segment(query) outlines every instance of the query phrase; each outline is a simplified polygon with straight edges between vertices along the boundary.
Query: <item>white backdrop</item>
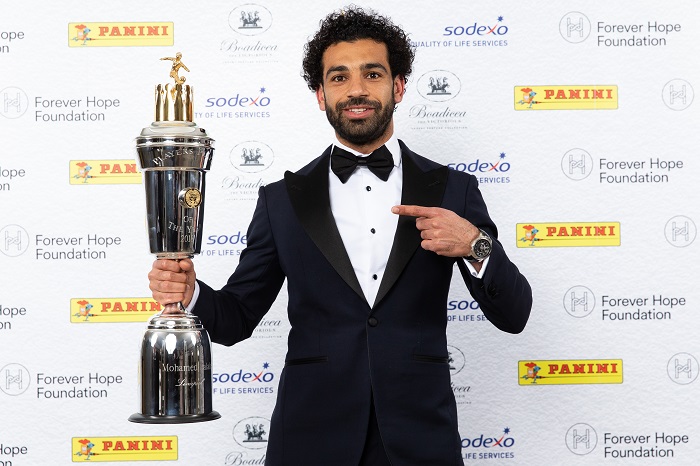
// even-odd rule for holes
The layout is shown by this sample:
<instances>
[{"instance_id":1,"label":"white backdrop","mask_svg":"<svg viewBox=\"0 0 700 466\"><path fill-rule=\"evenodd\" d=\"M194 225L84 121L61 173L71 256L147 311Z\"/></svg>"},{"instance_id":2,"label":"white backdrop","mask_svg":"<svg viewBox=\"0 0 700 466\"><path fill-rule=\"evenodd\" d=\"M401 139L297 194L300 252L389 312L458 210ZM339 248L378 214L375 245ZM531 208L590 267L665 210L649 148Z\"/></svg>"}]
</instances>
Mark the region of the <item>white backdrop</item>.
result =
<instances>
[{"instance_id":1,"label":"white backdrop","mask_svg":"<svg viewBox=\"0 0 700 466\"><path fill-rule=\"evenodd\" d=\"M528 328L518 336L503 334L487 323L459 280L454 282L448 307L448 334L465 464L696 464L700 448L698 394L699 316L697 223L700 219L698 110L700 7L693 2L616 1L502 2L446 1L437 3L386 1L359 2L388 15L410 32L418 50L414 72L396 115L398 136L418 153L476 175L507 252L533 285L534 305ZM133 172L135 136L153 120L153 86L168 82L169 63L158 59L180 51L191 73L181 72L195 89L195 119L217 142L208 182L202 254L195 259L199 278L220 287L237 264L258 188L306 164L331 143L332 131L300 76L302 48L321 18L343 2L281 1L129 2L3 2L0 18L0 360L0 466L55 465L89 461L136 461L212 465L264 464L265 442L246 442L245 424L268 426L286 350L285 290L250 340L230 348L214 345L214 408L223 415L219 421L189 425L138 425L126 421L138 408L137 368L140 340L153 309L146 278L152 259L147 249L144 194L140 174ZM261 151L260 165L242 164L243 149ZM256 13L258 19L244 27L240 16ZM431 91L430 78L450 85Z\"/></svg>"}]
</instances>

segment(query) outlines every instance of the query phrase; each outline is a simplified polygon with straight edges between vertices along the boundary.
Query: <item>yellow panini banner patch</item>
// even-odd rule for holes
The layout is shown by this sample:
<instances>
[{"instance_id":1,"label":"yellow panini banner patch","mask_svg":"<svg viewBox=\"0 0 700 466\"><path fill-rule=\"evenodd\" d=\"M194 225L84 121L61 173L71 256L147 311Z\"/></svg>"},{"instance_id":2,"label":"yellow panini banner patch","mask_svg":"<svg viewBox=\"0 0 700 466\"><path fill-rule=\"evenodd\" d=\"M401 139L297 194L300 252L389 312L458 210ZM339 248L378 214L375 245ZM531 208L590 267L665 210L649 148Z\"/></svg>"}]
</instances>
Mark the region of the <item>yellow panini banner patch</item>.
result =
<instances>
[{"instance_id":1,"label":"yellow panini banner patch","mask_svg":"<svg viewBox=\"0 0 700 466\"><path fill-rule=\"evenodd\" d=\"M563 223L516 223L516 237L517 247L521 248L544 247L588 247L621 246L620 222L567 222Z\"/></svg>"},{"instance_id":2,"label":"yellow panini banner patch","mask_svg":"<svg viewBox=\"0 0 700 466\"><path fill-rule=\"evenodd\" d=\"M68 47L113 47L136 46L174 46L174 22L74 22L68 24Z\"/></svg>"},{"instance_id":3,"label":"yellow panini banner patch","mask_svg":"<svg viewBox=\"0 0 700 466\"><path fill-rule=\"evenodd\" d=\"M577 85L573 86L514 86L514 102L515 110L606 110L618 108L618 87L614 85Z\"/></svg>"},{"instance_id":4,"label":"yellow panini banner patch","mask_svg":"<svg viewBox=\"0 0 700 466\"><path fill-rule=\"evenodd\" d=\"M518 385L558 385L581 384L621 384L623 380L623 361L619 359L607 359L601 360L594 359L590 360L522 360L518 362Z\"/></svg>"},{"instance_id":5,"label":"yellow panini banner patch","mask_svg":"<svg viewBox=\"0 0 700 466\"><path fill-rule=\"evenodd\" d=\"M69 174L70 184L74 185L115 184L142 184L142 173L137 169L137 164L134 159L124 159L122 160L69 160Z\"/></svg>"},{"instance_id":6,"label":"yellow panini banner patch","mask_svg":"<svg viewBox=\"0 0 700 466\"><path fill-rule=\"evenodd\" d=\"M71 442L72 446L72 462L112 462L135 461L164 460L174 461L178 459L178 441L177 436L136 436L131 437L73 437Z\"/></svg>"},{"instance_id":7,"label":"yellow panini banner patch","mask_svg":"<svg viewBox=\"0 0 700 466\"><path fill-rule=\"evenodd\" d=\"M134 322L147 322L153 315L162 310L161 304L151 298L73 298L70 302L70 319L71 323L111 323Z\"/></svg>"}]
</instances>

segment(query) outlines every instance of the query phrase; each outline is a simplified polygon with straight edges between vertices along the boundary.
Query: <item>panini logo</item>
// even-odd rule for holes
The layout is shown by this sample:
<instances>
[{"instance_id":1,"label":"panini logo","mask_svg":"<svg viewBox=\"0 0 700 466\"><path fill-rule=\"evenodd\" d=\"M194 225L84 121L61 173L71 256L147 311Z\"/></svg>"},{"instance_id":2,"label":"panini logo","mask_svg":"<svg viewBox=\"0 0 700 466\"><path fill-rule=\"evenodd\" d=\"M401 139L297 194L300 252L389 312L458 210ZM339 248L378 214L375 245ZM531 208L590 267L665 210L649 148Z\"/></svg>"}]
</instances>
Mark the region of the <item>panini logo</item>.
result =
<instances>
[{"instance_id":1,"label":"panini logo","mask_svg":"<svg viewBox=\"0 0 700 466\"><path fill-rule=\"evenodd\" d=\"M579 223L569 222L567 223L522 223L516 224L517 247L521 248L540 247L589 247L620 246L621 242L620 227L620 222L585 222Z\"/></svg>"},{"instance_id":2,"label":"panini logo","mask_svg":"<svg viewBox=\"0 0 700 466\"><path fill-rule=\"evenodd\" d=\"M97 462L113 462L136 461L163 460L176 461L178 457L178 436L140 436L138 437L72 437L72 462L79 462L88 461L92 463Z\"/></svg>"},{"instance_id":3,"label":"panini logo","mask_svg":"<svg viewBox=\"0 0 700 466\"><path fill-rule=\"evenodd\" d=\"M514 93L515 110L602 110L618 108L618 89L616 85L584 85L580 86L515 86Z\"/></svg>"},{"instance_id":4,"label":"panini logo","mask_svg":"<svg viewBox=\"0 0 700 466\"><path fill-rule=\"evenodd\" d=\"M69 163L69 176L70 184L74 185L99 184L142 184L142 175L133 159L126 159L124 160L71 160Z\"/></svg>"},{"instance_id":5,"label":"panini logo","mask_svg":"<svg viewBox=\"0 0 700 466\"><path fill-rule=\"evenodd\" d=\"M136 46L174 46L174 22L168 22L81 22L81 23L68 23L68 47L113 47Z\"/></svg>"},{"instance_id":6,"label":"panini logo","mask_svg":"<svg viewBox=\"0 0 700 466\"><path fill-rule=\"evenodd\" d=\"M623 380L623 361L619 359L612 359L596 360L523 360L518 362L518 385L558 385L581 384L621 384Z\"/></svg>"},{"instance_id":7,"label":"panini logo","mask_svg":"<svg viewBox=\"0 0 700 466\"><path fill-rule=\"evenodd\" d=\"M146 322L156 313L162 311L161 304L151 298L75 298L70 300L70 323L112 323L135 322Z\"/></svg>"}]
</instances>

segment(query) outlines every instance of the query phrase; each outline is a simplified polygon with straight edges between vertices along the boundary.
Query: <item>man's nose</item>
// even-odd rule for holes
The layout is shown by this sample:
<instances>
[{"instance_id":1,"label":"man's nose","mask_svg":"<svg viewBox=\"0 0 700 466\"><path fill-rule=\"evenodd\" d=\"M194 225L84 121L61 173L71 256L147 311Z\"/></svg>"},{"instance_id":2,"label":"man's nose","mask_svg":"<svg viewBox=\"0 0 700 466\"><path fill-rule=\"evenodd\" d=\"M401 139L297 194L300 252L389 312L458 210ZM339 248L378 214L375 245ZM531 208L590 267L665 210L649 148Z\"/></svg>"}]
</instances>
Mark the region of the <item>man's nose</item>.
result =
<instances>
[{"instance_id":1,"label":"man's nose","mask_svg":"<svg viewBox=\"0 0 700 466\"><path fill-rule=\"evenodd\" d=\"M361 76L356 76L350 78L348 89L348 97L368 96L368 89L364 80Z\"/></svg>"}]
</instances>

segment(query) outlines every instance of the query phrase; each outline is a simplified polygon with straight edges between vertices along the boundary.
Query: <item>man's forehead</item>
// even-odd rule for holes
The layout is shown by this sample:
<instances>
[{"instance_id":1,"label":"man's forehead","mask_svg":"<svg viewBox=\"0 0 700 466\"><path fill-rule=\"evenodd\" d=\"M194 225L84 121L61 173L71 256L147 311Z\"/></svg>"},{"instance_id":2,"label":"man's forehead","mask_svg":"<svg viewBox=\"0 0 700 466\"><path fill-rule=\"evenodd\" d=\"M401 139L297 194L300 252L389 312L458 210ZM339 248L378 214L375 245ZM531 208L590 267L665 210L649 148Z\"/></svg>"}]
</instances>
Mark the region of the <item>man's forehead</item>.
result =
<instances>
[{"instance_id":1,"label":"man's forehead","mask_svg":"<svg viewBox=\"0 0 700 466\"><path fill-rule=\"evenodd\" d=\"M323 65L324 69L331 66L343 65L347 61L353 61L356 65L359 61L360 67L364 63L382 63L388 65L388 49L385 43L369 39L360 39L352 41L340 41L333 44L326 48L323 55Z\"/></svg>"}]
</instances>

